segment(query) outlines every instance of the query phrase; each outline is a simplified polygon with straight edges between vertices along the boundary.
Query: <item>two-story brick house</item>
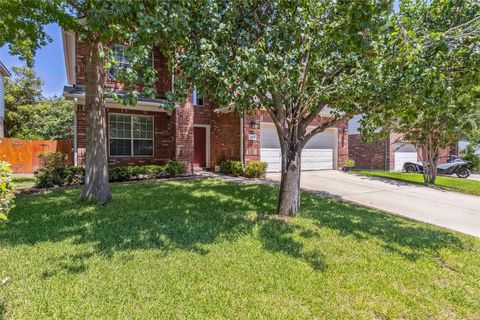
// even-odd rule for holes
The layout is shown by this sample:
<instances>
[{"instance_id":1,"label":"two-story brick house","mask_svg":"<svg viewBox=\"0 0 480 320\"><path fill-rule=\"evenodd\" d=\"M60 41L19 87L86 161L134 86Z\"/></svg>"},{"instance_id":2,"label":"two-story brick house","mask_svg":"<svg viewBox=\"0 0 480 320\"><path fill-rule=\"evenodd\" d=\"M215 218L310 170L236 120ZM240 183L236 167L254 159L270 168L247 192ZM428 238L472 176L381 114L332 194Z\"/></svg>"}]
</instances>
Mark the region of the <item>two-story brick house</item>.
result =
<instances>
[{"instance_id":1,"label":"two-story brick house","mask_svg":"<svg viewBox=\"0 0 480 320\"><path fill-rule=\"evenodd\" d=\"M132 107L115 103L112 99L107 99L106 104L109 166L155 164L159 164L169 159L176 160L186 164L190 171L195 168L213 168L224 160L239 160L245 163L254 160L261 160L269 163L269 171L280 171L280 149L276 132L268 113L261 109L251 115L246 114L242 117L229 108L217 106L214 102L199 97L194 93L171 113L158 107L162 100L162 94L172 90L172 75L167 69L165 59L157 48L152 49L152 64L157 71L159 80L156 84L158 99L139 99L137 105ZM63 30L63 43L68 85L64 89L64 96L75 101L75 130L74 147L75 163L81 166L85 162L85 84L84 45L73 32ZM334 169L342 169L348 155L347 121L312 138L306 146L302 159L303 170ZM106 86L115 89L121 89L121 85L110 76ZM319 117L312 125L318 125L328 117L328 113ZM116 59L121 63L128 63L119 55Z\"/></svg>"}]
</instances>

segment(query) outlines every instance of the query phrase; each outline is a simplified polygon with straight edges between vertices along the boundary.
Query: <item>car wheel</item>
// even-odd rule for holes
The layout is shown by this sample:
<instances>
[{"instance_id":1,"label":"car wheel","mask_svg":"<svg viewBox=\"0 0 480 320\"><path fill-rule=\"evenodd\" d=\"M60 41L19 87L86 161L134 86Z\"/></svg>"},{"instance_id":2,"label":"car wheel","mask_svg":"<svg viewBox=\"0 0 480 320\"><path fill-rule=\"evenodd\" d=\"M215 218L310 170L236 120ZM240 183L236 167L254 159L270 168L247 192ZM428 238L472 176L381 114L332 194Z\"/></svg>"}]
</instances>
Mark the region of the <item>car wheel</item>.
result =
<instances>
[{"instance_id":1,"label":"car wheel","mask_svg":"<svg viewBox=\"0 0 480 320\"><path fill-rule=\"evenodd\" d=\"M416 170L415 166L411 165L406 165L405 168L405 172L409 173L413 173L417 171Z\"/></svg>"},{"instance_id":2,"label":"car wheel","mask_svg":"<svg viewBox=\"0 0 480 320\"><path fill-rule=\"evenodd\" d=\"M456 175L460 178L468 178L470 175L470 171L466 168L460 168L456 173Z\"/></svg>"}]
</instances>

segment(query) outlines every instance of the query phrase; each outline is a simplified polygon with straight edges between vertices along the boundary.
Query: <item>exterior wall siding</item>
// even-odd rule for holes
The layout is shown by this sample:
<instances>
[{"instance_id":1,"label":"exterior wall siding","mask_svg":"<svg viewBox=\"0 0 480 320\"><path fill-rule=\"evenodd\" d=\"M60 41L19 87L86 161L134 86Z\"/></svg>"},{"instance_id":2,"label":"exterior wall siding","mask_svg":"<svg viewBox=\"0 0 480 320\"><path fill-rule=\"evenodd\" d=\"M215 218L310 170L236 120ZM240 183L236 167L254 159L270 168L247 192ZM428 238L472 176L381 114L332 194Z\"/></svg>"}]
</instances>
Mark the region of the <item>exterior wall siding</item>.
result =
<instances>
[{"instance_id":1,"label":"exterior wall siding","mask_svg":"<svg viewBox=\"0 0 480 320\"><path fill-rule=\"evenodd\" d=\"M348 139L349 148L348 151L349 157L355 161L355 167L361 169L388 170L394 165L392 157L390 157L390 148L389 139L384 139L370 143L365 143L361 141L361 134L349 134Z\"/></svg>"},{"instance_id":2,"label":"exterior wall siding","mask_svg":"<svg viewBox=\"0 0 480 320\"><path fill-rule=\"evenodd\" d=\"M231 113L217 114L213 114L211 121L211 169L218 165L223 161L232 160L240 161L240 118L236 113L232 112Z\"/></svg>"}]
</instances>

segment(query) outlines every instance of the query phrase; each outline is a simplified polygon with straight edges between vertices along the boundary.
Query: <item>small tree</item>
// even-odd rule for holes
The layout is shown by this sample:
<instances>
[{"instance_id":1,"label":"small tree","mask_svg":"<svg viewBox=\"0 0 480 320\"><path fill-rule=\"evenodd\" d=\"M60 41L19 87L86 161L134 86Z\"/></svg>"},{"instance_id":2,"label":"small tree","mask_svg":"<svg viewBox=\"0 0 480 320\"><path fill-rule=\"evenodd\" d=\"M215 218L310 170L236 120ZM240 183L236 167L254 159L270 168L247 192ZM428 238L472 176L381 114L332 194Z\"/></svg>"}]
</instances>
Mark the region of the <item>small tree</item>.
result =
<instances>
[{"instance_id":1,"label":"small tree","mask_svg":"<svg viewBox=\"0 0 480 320\"><path fill-rule=\"evenodd\" d=\"M4 129L6 137L24 138L33 129L31 125L33 119L38 111L38 105L42 98L42 89L43 81L38 77L33 69L28 67L12 67L13 77L5 80L5 110Z\"/></svg>"},{"instance_id":2,"label":"small tree","mask_svg":"<svg viewBox=\"0 0 480 320\"><path fill-rule=\"evenodd\" d=\"M379 112L367 112L362 121L362 131L366 137L372 137L376 128L380 127L386 132L396 132L401 134L404 141L408 141L415 145L424 165L424 180L426 184L435 184L439 149L448 147L463 138L477 134L480 127L480 60L480 18L478 14L480 7L477 1L404 1L395 15L396 27L396 59L391 61L399 76L394 98L387 103Z\"/></svg>"}]
</instances>

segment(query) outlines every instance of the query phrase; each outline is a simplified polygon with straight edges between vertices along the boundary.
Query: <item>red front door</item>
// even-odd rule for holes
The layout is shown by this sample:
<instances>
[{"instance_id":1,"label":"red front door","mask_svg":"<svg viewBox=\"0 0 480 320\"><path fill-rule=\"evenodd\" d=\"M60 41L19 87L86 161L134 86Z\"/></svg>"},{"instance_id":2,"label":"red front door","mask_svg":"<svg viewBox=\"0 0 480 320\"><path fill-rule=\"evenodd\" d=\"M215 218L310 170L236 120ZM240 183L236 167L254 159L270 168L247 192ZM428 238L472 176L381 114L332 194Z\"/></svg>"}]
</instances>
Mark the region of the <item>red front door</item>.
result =
<instances>
[{"instance_id":1,"label":"red front door","mask_svg":"<svg viewBox=\"0 0 480 320\"><path fill-rule=\"evenodd\" d=\"M194 167L206 167L206 128L204 127L194 127Z\"/></svg>"}]
</instances>

